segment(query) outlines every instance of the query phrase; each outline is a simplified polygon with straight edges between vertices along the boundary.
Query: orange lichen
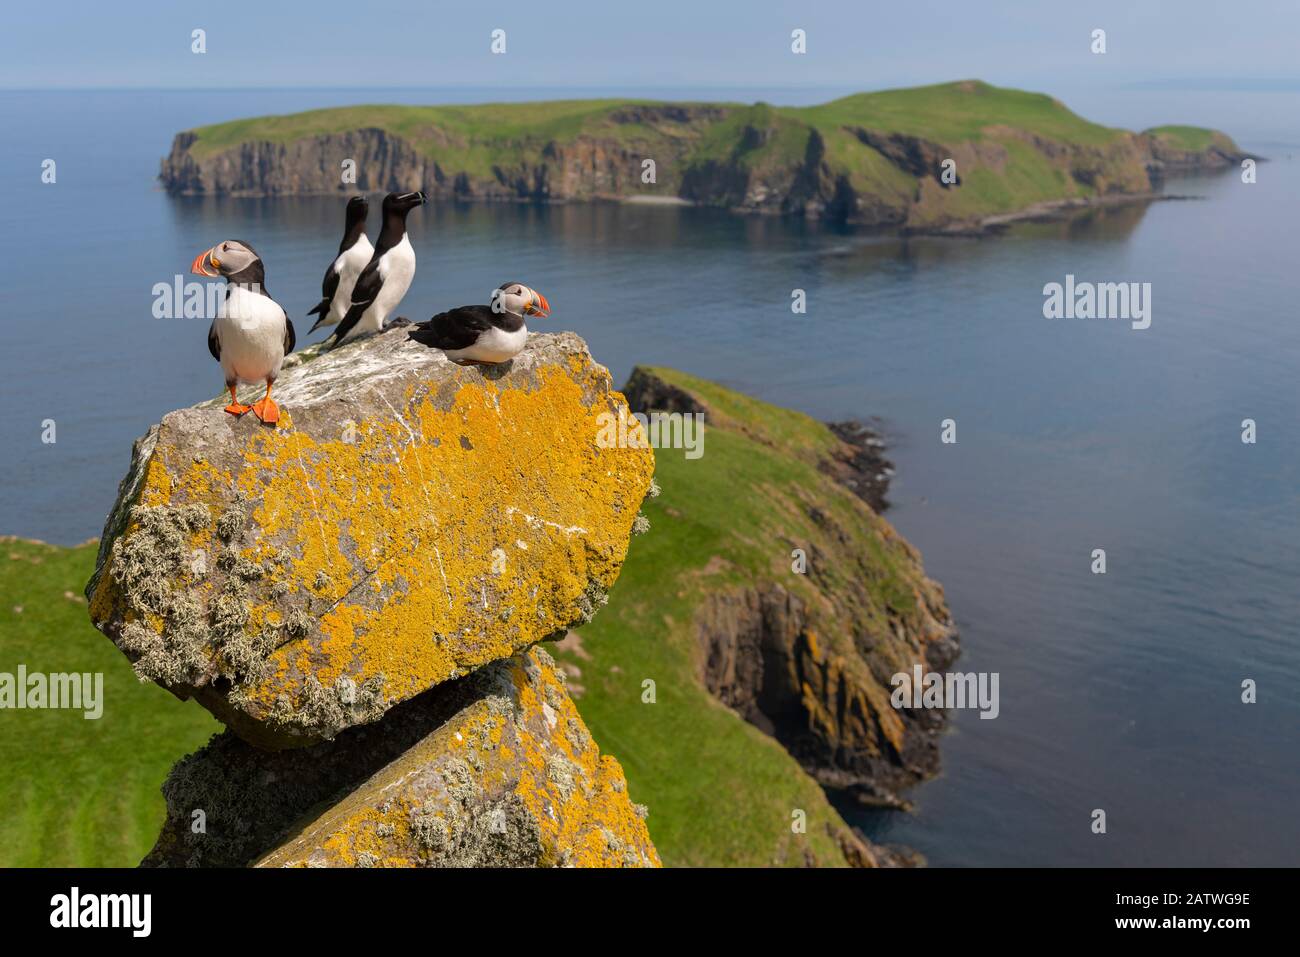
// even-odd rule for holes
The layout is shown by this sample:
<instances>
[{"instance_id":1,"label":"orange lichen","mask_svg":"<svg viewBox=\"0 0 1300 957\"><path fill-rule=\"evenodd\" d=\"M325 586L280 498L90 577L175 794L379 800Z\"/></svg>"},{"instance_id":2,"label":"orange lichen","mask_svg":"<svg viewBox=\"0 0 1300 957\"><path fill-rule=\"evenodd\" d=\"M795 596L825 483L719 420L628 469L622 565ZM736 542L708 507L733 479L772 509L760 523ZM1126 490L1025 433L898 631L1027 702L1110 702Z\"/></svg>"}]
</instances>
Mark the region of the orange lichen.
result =
<instances>
[{"instance_id":1,"label":"orange lichen","mask_svg":"<svg viewBox=\"0 0 1300 957\"><path fill-rule=\"evenodd\" d=\"M583 355L572 354L536 369L525 388L483 378L461 383L451 396L415 382L406 388L406 403L369 417L338 438L295 428L282 419L279 429L246 432L242 452L229 472L183 450L164 426L142 475L138 503L149 506L204 503L214 517L214 526L195 533L189 544L211 562L239 560L257 583L242 597L249 638L277 633L269 659L253 674L239 675L237 706L258 721L303 719L296 733L314 733L303 714L305 685L333 690L343 680L382 688L382 700L390 705L492 660L506 657L590 614L619 572L638 507L651 483L654 456L648 448L602 448L598 440L602 413L627 411L618 394L608 392L608 374ZM98 622L121 610L103 574L91 607ZM291 612L315 618L317 627L288 641L282 632ZM179 576L173 587L189 588L208 601L215 591L202 577Z\"/></svg>"},{"instance_id":2,"label":"orange lichen","mask_svg":"<svg viewBox=\"0 0 1300 957\"><path fill-rule=\"evenodd\" d=\"M616 759L599 753L548 654L535 651L489 667L506 670L508 694L496 689L472 703L310 824L292 842L262 858L261 865L390 866L458 864L605 866L656 866L660 863L639 810L628 797L626 781Z\"/></svg>"}]
</instances>

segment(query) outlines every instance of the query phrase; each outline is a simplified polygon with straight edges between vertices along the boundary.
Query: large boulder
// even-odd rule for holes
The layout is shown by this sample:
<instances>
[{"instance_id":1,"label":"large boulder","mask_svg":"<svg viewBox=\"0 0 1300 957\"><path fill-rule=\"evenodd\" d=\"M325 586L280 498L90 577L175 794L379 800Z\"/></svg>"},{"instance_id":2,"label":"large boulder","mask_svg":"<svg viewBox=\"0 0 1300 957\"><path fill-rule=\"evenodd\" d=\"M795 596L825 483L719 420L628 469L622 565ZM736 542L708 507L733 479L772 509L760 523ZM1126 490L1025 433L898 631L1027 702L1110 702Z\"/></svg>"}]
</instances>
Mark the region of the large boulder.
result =
<instances>
[{"instance_id":1,"label":"large boulder","mask_svg":"<svg viewBox=\"0 0 1300 957\"><path fill-rule=\"evenodd\" d=\"M176 765L164 786L169 818L145 866L566 866L658 866L659 860L645 827L646 810L630 802L623 772L613 757L601 755L565 688L563 675L546 651L538 649L490 665L396 707L379 723L342 732L335 740L303 749L274 752L257 749L227 732Z\"/></svg>"},{"instance_id":2,"label":"large boulder","mask_svg":"<svg viewBox=\"0 0 1300 957\"><path fill-rule=\"evenodd\" d=\"M104 531L95 574L86 588L92 620L129 656L142 679L154 680L182 698L194 697L244 739L263 748L298 747L329 739L346 728L375 721L394 705L589 619L616 578L655 465L650 448L606 448L597 440L607 415L622 416L627 405L574 334L532 335L524 352L502 368L461 368L396 329L289 366L274 388L283 413L278 429L223 413L221 400L169 413L140 440Z\"/></svg>"}]
</instances>

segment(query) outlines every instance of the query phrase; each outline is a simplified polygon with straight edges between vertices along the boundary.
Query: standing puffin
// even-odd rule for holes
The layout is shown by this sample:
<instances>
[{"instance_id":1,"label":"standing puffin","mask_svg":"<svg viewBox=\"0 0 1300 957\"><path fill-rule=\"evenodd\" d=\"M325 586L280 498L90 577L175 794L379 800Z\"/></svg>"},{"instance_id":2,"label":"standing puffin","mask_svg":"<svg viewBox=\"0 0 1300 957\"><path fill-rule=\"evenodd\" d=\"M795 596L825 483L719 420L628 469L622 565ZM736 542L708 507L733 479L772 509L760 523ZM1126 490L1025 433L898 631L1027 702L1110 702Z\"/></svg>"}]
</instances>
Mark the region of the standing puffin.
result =
<instances>
[{"instance_id":1,"label":"standing puffin","mask_svg":"<svg viewBox=\"0 0 1300 957\"><path fill-rule=\"evenodd\" d=\"M336 256L326 271L322 284L322 298L319 304L307 314L320 316L311 328L309 334L319 328L339 324L350 307L353 289L359 275L372 258L374 249L365 232L368 207L365 197L358 195L349 200L346 208L345 231Z\"/></svg>"},{"instance_id":2,"label":"standing puffin","mask_svg":"<svg viewBox=\"0 0 1300 957\"><path fill-rule=\"evenodd\" d=\"M493 293L491 305L462 306L434 316L429 321L417 324L409 333L409 338L427 346L443 350L450 360L460 365L492 365L510 360L523 349L529 334L524 320L527 315L548 316L550 308L546 298L529 287L517 282L504 283Z\"/></svg>"},{"instance_id":3,"label":"standing puffin","mask_svg":"<svg viewBox=\"0 0 1300 957\"><path fill-rule=\"evenodd\" d=\"M232 402L224 410L237 417L251 410L264 424L273 425L279 420L279 409L271 398L271 390L284 358L294 347L296 339L294 328L283 308L270 297L265 288L264 264L250 244L236 240L227 240L199 254L192 263L190 272L210 278L224 276L227 281L225 305L209 327L208 350L221 365ZM238 403L235 386L240 382L266 382L266 395L251 407Z\"/></svg>"},{"instance_id":4,"label":"standing puffin","mask_svg":"<svg viewBox=\"0 0 1300 957\"><path fill-rule=\"evenodd\" d=\"M416 191L402 194L389 193L383 201L383 225L370 260L358 277L351 295L350 305L334 333L334 346L338 345L351 336L380 331L384 322L405 295L413 279L416 264L414 251L406 231L406 221L409 211L427 202L424 192Z\"/></svg>"}]
</instances>

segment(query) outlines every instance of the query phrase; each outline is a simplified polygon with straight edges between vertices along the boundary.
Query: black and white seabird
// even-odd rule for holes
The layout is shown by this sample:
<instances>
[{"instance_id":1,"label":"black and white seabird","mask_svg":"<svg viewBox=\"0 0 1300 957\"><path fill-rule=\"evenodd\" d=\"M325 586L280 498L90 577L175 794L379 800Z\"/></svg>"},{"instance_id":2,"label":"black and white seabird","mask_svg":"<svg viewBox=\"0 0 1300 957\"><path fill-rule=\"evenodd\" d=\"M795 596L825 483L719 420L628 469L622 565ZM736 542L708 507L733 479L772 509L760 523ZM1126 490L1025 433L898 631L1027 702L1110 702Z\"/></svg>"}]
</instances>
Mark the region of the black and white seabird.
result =
<instances>
[{"instance_id":1,"label":"black and white seabird","mask_svg":"<svg viewBox=\"0 0 1300 957\"><path fill-rule=\"evenodd\" d=\"M491 305L462 306L432 317L429 321L417 324L409 333L409 338L427 346L443 350L450 360L460 365L491 365L507 361L523 350L528 334L525 316L547 317L550 309L547 298L519 282L503 283L494 293Z\"/></svg>"},{"instance_id":2,"label":"black and white seabird","mask_svg":"<svg viewBox=\"0 0 1300 957\"><path fill-rule=\"evenodd\" d=\"M414 251L406 231L406 219L409 211L427 202L424 192L416 191L402 194L389 193L383 201L383 224L370 261L361 272L352 291L350 305L334 332L334 346L351 337L382 330L385 321L407 292L414 276L416 262Z\"/></svg>"},{"instance_id":3,"label":"black and white seabird","mask_svg":"<svg viewBox=\"0 0 1300 957\"><path fill-rule=\"evenodd\" d=\"M221 365L232 402L224 410L237 417L251 410L264 424L273 425L279 420L279 409L271 398L272 385L279 373L284 357L293 350L296 340L294 328L285 311L266 293L263 261L247 242L228 240L199 254L192 263L190 272L212 278L223 276L228 280L224 307L211 324L208 335L208 350ZM266 383L266 396L250 407L239 403L235 394L238 382Z\"/></svg>"},{"instance_id":4,"label":"black and white seabird","mask_svg":"<svg viewBox=\"0 0 1300 957\"><path fill-rule=\"evenodd\" d=\"M342 320L351 304L351 296L358 277L373 256L374 248L366 234L366 221L368 213L368 203L365 197L358 195L349 200L346 208L345 231L336 256L326 271L322 284L322 300L307 315L319 315L308 334L322 327L336 325Z\"/></svg>"}]
</instances>

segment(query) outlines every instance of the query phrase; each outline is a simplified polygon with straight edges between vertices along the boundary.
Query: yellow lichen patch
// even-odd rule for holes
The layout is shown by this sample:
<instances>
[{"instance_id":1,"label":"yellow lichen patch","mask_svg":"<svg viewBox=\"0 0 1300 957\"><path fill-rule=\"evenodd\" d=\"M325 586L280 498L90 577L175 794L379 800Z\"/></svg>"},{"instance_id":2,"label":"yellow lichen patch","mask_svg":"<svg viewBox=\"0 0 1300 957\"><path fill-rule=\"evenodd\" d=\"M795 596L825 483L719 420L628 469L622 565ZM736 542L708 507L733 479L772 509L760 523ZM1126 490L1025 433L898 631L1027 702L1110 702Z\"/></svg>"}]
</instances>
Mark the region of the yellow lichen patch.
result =
<instances>
[{"instance_id":1,"label":"yellow lichen patch","mask_svg":"<svg viewBox=\"0 0 1300 957\"><path fill-rule=\"evenodd\" d=\"M450 372L444 363L411 366L397 339L381 338L374 350L388 349L408 371L391 385L383 373L357 375L354 419L344 419L332 401L304 402L274 430L239 428L213 408L184 410L165 419L132 477L133 499L119 504L115 516L130 516L136 509L206 508L212 522L188 535L188 551L202 570L171 569L159 579L175 594L153 645L134 628L130 647L150 648L170 670L154 669L175 692L195 695L249 740L279 747L329 738L344 727L374 720L390 706L590 618L616 578L654 468L651 449L610 447L599 440L603 420L627 412L621 396L611 390L607 372L564 338L517 374L499 377ZM94 619L117 640L129 618L129 602L114 590L111 553L91 594ZM213 669L200 674L196 649L187 646L183 672L166 657L181 617L190 646L206 630ZM137 524L121 520L118 542L136 534ZM284 378L306 378L311 369L294 368Z\"/></svg>"},{"instance_id":2,"label":"yellow lichen patch","mask_svg":"<svg viewBox=\"0 0 1300 957\"><path fill-rule=\"evenodd\" d=\"M536 650L486 667L479 696L336 805L306 825L295 839L261 858L261 866L659 866L640 810L630 800L624 775L616 760L601 754L581 720L549 655Z\"/></svg>"},{"instance_id":3,"label":"yellow lichen patch","mask_svg":"<svg viewBox=\"0 0 1300 957\"><path fill-rule=\"evenodd\" d=\"M549 665L540 667L537 678L519 687L519 705L524 713L542 717L537 734L522 736L519 760L527 770L519 776L517 791L541 828L544 846L558 850L556 859L546 861L580 867L613 866L641 863L639 855L645 854L648 863L659 864L644 823L627 797L625 777L615 758L601 755L555 669Z\"/></svg>"},{"instance_id":4,"label":"yellow lichen patch","mask_svg":"<svg viewBox=\"0 0 1300 957\"><path fill-rule=\"evenodd\" d=\"M355 442L317 440L301 432L256 436L235 486L258 504L252 519L262 538L282 541L294 556L295 578L309 584L319 570L338 583L368 582L367 595L351 592L320 619L320 636L308 650L312 671L325 687L346 675L359 682L381 675L388 700L401 700L475 665L511 654L574 620L580 601L593 582L604 588L612 584L625 553L632 520L654 468L649 451L601 450L595 443L598 409L585 407L582 388L567 374L544 368L536 390L500 389L490 381L462 386L448 409L440 409L427 395L388 421L360 422ZM301 679L302 644L293 643L275 652L272 676L248 689L248 698L268 706Z\"/></svg>"}]
</instances>

